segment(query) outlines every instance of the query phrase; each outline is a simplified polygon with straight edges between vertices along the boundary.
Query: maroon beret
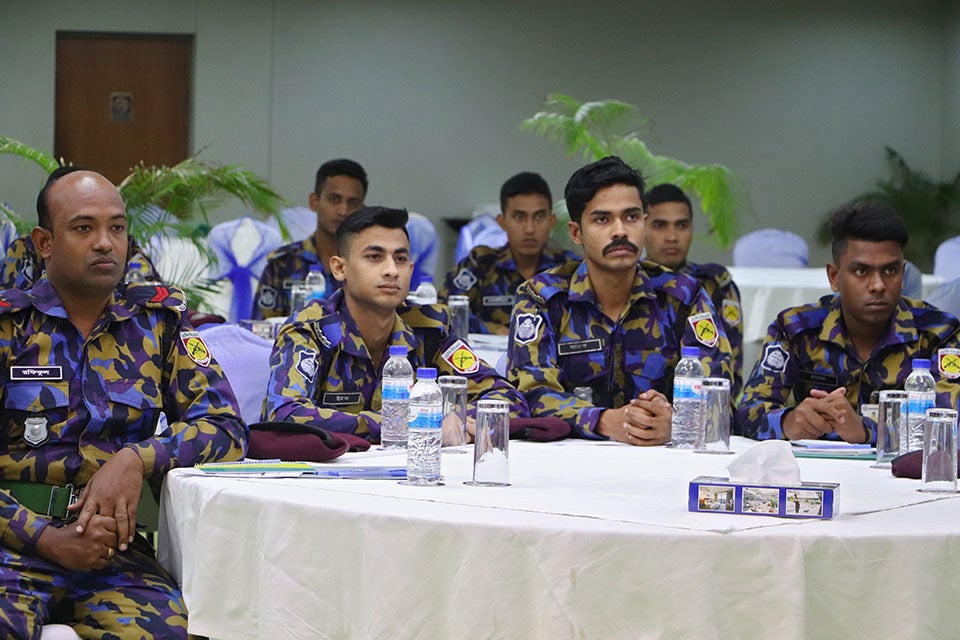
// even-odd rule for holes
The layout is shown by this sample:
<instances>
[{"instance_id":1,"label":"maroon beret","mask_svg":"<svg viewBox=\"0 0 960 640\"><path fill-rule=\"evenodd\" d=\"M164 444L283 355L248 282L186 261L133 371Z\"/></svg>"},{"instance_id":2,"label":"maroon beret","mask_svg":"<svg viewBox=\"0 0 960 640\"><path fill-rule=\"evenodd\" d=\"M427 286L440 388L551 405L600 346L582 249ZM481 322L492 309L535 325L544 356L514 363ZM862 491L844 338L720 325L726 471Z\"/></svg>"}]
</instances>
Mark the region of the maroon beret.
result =
<instances>
[{"instance_id":1,"label":"maroon beret","mask_svg":"<svg viewBox=\"0 0 960 640\"><path fill-rule=\"evenodd\" d=\"M510 418L510 439L527 439L533 441L545 442L559 440L567 437L571 430L569 425L562 419L553 417L545 417L541 418Z\"/></svg>"},{"instance_id":2,"label":"maroon beret","mask_svg":"<svg viewBox=\"0 0 960 640\"><path fill-rule=\"evenodd\" d=\"M248 457L258 459L279 459L285 461L298 461L321 462L332 460L349 451L365 451L371 446L367 440L352 434L331 432L314 425L289 422L262 422L250 425L250 433Z\"/></svg>"}]
</instances>

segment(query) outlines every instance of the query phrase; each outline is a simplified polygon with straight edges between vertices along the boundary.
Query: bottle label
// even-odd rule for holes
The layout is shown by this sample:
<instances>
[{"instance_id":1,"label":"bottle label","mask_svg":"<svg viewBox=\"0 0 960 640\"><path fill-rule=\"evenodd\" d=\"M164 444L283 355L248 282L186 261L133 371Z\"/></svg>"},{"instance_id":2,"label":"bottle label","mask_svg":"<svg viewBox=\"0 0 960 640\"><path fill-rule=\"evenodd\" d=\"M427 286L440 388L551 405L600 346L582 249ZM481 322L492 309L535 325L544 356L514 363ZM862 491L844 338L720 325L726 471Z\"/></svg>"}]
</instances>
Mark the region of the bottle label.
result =
<instances>
[{"instance_id":1,"label":"bottle label","mask_svg":"<svg viewBox=\"0 0 960 640\"><path fill-rule=\"evenodd\" d=\"M691 378L677 377L674 382L674 401L681 400L695 400L700 399L702 383L702 379L696 378Z\"/></svg>"},{"instance_id":2,"label":"bottle label","mask_svg":"<svg viewBox=\"0 0 960 640\"><path fill-rule=\"evenodd\" d=\"M916 416L924 416L927 409L934 408L935 404L935 394L928 392L909 392L908 397L908 414Z\"/></svg>"},{"instance_id":3,"label":"bottle label","mask_svg":"<svg viewBox=\"0 0 960 640\"><path fill-rule=\"evenodd\" d=\"M409 419L409 429L441 429L442 417L440 408L431 406L427 407L421 406L419 407L411 406L408 413Z\"/></svg>"},{"instance_id":4,"label":"bottle label","mask_svg":"<svg viewBox=\"0 0 960 640\"><path fill-rule=\"evenodd\" d=\"M412 386L412 382L384 380L382 391L382 400L409 400L409 392Z\"/></svg>"}]
</instances>

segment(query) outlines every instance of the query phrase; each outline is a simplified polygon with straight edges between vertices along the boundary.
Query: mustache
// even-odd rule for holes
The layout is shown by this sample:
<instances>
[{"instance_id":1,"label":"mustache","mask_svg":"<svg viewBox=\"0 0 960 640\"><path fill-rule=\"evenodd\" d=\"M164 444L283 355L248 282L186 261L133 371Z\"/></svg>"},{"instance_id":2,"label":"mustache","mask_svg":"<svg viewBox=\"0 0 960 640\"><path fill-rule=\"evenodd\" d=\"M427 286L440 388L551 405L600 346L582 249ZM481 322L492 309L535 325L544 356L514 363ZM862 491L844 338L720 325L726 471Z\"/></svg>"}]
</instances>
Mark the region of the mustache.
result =
<instances>
[{"instance_id":1,"label":"mustache","mask_svg":"<svg viewBox=\"0 0 960 640\"><path fill-rule=\"evenodd\" d=\"M603 250L603 255L622 247L626 247L630 249L635 253L639 253L639 248L634 244L625 238L615 240L606 246Z\"/></svg>"}]
</instances>

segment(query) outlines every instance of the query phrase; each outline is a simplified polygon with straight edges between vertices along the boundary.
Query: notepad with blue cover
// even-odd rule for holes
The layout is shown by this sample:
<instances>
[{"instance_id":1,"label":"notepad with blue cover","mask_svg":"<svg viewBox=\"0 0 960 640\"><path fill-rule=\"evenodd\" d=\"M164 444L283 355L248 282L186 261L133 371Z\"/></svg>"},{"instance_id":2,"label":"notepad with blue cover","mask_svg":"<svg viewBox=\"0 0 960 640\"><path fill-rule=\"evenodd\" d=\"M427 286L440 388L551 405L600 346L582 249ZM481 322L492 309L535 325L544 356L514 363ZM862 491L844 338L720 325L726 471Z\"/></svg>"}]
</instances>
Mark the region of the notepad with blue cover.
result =
<instances>
[{"instance_id":1,"label":"notepad with blue cover","mask_svg":"<svg viewBox=\"0 0 960 640\"><path fill-rule=\"evenodd\" d=\"M209 475L239 477L302 478L387 479L406 479L406 468L389 466L330 466L305 462L273 460L244 460L235 462L204 463L196 465L197 469Z\"/></svg>"}]
</instances>

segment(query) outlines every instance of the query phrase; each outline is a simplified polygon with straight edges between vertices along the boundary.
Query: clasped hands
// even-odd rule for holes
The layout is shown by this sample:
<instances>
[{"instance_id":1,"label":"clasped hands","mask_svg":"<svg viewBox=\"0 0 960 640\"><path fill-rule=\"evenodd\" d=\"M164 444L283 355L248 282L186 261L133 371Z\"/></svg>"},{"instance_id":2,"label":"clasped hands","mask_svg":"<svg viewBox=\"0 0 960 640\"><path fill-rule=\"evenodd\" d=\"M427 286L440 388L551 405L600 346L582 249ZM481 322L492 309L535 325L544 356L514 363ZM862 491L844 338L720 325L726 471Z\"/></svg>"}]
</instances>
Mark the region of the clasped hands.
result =
<instances>
[{"instance_id":1,"label":"clasped hands","mask_svg":"<svg viewBox=\"0 0 960 640\"><path fill-rule=\"evenodd\" d=\"M36 546L37 555L69 570L93 570L106 568L117 552L124 552L133 541L136 531L136 514L143 483L143 463L135 451L124 447L108 459L84 488L78 501L69 507L69 511L79 513L76 521L62 527L46 526L40 536Z\"/></svg>"},{"instance_id":2,"label":"clasped hands","mask_svg":"<svg viewBox=\"0 0 960 640\"><path fill-rule=\"evenodd\" d=\"M816 439L833 432L844 441L856 444L863 443L870 438L860 417L846 399L844 386L829 392L818 389L812 389L809 396L784 416L781 426L784 435L791 440L811 438Z\"/></svg>"},{"instance_id":3,"label":"clasped hands","mask_svg":"<svg viewBox=\"0 0 960 640\"><path fill-rule=\"evenodd\" d=\"M616 409L607 409L602 412L596 428L597 433L615 440L629 444L643 446L661 445L669 441L671 437L672 406L663 394L652 389L641 393L628 404Z\"/></svg>"}]
</instances>

